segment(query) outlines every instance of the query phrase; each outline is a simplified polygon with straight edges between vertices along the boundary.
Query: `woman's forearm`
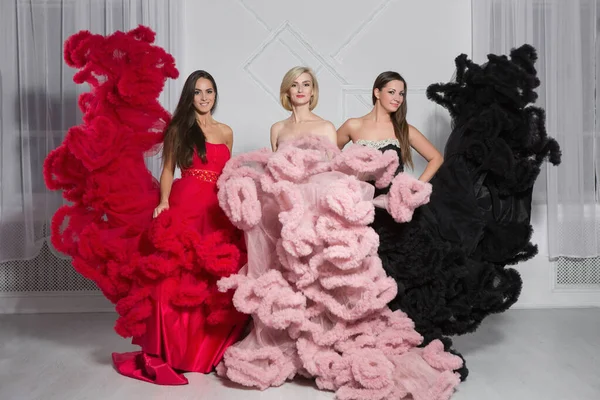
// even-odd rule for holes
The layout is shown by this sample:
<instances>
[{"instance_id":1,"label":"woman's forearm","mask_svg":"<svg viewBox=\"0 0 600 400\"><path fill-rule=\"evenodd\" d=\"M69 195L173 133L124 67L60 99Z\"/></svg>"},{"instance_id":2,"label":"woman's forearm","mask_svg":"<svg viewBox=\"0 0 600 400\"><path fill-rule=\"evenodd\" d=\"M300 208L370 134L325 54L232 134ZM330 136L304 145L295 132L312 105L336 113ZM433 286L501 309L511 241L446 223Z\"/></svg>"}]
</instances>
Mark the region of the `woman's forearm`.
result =
<instances>
[{"instance_id":1,"label":"woman's forearm","mask_svg":"<svg viewBox=\"0 0 600 400\"><path fill-rule=\"evenodd\" d=\"M426 168L423 172L419 178L420 181L425 182L429 182L437 172L443 163L443 158L437 158L430 161L429 161Z\"/></svg>"},{"instance_id":2,"label":"woman's forearm","mask_svg":"<svg viewBox=\"0 0 600 400\"><path fill-rule=\"evenodd\" d=\"M174 178L174 176L172 172L166 168L161 172L160 183L160 203L164 204L168 204L172 185Z\"/></svg>"}]
</instances>

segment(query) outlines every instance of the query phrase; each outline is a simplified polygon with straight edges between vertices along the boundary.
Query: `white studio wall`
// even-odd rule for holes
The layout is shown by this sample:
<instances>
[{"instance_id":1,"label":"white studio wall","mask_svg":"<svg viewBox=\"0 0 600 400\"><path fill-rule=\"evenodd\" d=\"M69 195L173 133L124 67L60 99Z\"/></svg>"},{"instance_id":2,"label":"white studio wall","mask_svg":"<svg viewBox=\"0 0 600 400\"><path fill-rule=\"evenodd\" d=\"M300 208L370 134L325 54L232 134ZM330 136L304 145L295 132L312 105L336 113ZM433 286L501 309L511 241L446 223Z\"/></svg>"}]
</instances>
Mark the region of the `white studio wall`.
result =
<instances>
[{"instance_id":1,"label":"white studio wall","mask_svg":"<svg viewBox=\"0 0 600 400\"><path fill-rule=\"evenodd\" d=\"M449 118L444 111L426 98L425 90L430 83L450 81L454 72L454 58L461 53L471 53L471 0L429 0L416 2L405 0L357 1L305 1L300 3L288 1L227 0L218 2L189 0L185 2L185 29L183 58L177 63L184 78L198 68L211 72L217 81L221 101L215 117L233 127L235 138L234 152L238 153L268 146L270 125L290 115L279 104L279 87L284 74L295 65L307 65L317 72L320 88L320 100L315 112L338 127L348 118L364 115L371 109L371 87L378 74L387 70L398 71L408 82L409 122L426 134L438 147L442 147L449 132ZM417 163L416 174L424 167L424 163Z\"/></svg>"}]
</instances>

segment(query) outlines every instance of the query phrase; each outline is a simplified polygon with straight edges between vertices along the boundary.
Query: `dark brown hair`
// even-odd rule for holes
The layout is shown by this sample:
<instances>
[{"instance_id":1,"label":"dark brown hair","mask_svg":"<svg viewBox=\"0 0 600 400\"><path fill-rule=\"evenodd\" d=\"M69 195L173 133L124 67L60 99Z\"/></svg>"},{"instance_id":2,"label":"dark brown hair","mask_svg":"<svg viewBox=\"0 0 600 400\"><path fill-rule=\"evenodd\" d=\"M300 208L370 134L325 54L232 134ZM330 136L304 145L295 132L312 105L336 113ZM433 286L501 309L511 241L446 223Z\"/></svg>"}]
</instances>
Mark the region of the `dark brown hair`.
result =
<instances>
[{"instance_id":1,"label":"dark brown hair","mask_svg":"<svg viewBox=\"0 0 600 400\"><path fill-rule=\"evenodd\" d=\"M196 120L196 112L194 106L195 87L197 80L202 78L207 79L211 82L215 93L215 98L213 106L210 112L213 113L216 108L218 99L218 92L216 83L212 75L205 71L201 70L197 70L188 76L184 84L179 101L172 118L166 130L163 148L163 160L174 160L176 166L183 169L191 166L194 149L205 164L206 162L206 140L203 132Z\"/></svg>"},{"instance_id":2,"label":"dark brown hair","mask_svg":"<svg viewBox=\"0 0 600 400\"><path fill-rule=\"evenodd\" d=\"M399 73L392 71L387 71L380 74L376 79L373 86L372 97L373 104L375 105L377 100L373 90L377 89L382 90L389 82L397 80L403 82L404 86L404 98L402 103L398 109L398 110L390 114L396 137L399 141L402 159L402 163L409 166L412 170L414 167L409 139L409 128L406 120L407 110L407 85L405 80Z\"/></svg>"}]
</instances>

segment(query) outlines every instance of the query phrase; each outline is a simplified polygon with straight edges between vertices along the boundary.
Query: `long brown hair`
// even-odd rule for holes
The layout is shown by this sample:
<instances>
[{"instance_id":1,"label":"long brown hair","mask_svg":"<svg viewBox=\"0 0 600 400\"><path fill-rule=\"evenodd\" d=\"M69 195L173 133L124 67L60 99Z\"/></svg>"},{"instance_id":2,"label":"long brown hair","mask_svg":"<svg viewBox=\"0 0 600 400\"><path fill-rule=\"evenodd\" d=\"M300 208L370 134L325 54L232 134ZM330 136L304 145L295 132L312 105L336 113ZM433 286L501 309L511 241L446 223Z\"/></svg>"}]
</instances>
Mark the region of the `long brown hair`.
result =
<instances>
[{"instance_id":1,"label":"long brown hair","mask_svg":"<svg viewBox=\"0 0 600 400\"><path fill-rule=\"evenodd\" d=\"M213 113L216 108L218 99L218 92L216 83L212 75L205 71L201 70L197 70L189 75L184 84L179 101L172 118L166 130L163 148L163 160L174 160L176 166L183 169L190 167L192 163L193 153L195 149L202 162L206 163L206 140L203 132L196 120L196 112L193 104L195 93L195 87L197 80L202 78L207 79L211 82L215 93L215 98L213 106L210 112Z\"/></svg>"},{"instance_id":2,"label":"long brown hair","mask_svg":"<svg viewBox=\"0 0 600 400\"><path fill-rule=\"evenodd\" d=\"M405 80L399 73L392 71L387 71L380 74L376 79L373 86L372 97L373 105L375 105L377 100L373 90L377 89L382 90L389 82L397 80L403 82L404 86L404 98L402 103L398 109L390 115L394 129L395 135L399 142L400 146L402 160L401 160L404 165L408 165L412 170L414 167L409 139L409 126L406 120L407 110L407 85Z\"/></svg>"}]
</instances>

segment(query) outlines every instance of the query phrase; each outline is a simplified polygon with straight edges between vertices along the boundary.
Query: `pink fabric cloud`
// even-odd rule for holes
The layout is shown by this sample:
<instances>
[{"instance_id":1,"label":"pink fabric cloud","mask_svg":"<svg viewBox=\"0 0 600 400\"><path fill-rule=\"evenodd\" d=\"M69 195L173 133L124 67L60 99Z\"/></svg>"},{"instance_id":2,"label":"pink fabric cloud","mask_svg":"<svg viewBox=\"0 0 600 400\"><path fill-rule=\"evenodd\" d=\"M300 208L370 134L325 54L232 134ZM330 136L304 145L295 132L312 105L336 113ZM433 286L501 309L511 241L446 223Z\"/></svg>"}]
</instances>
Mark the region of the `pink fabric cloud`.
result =
<instances>
[{"instance_id":1,"label":"pink fabric cloud","mask_svg":"<svg viewBox=\"0 0 600 400\"><path fill-rule=\"evenodd\" d=\"M236 275L218 281L220 291L234 289L233 303L237 310L253 316L253 328L245 339L229 348L217 370L219 374L243 385L264 389L280 385L297 374L314 378L319 388L336 392L337 399L413 399L446 400L460 381L453 371L463 364L460 358L443 351L443 344L436 340L424 348L418 348L423 339L414 329L414 323L401 311L391 312L386 304L397 295L396 281L386 276L376 252L380 239L368 225L374 220L373 187L360 179L374 180L380 188L392 184L387 205L394 218L407 219L417 207L427 201L431 188L402 174L393 178L399 162L394 152L381 153L365 147L356 146L343 153L322 138L306 137L284 144L277 153L255 152L233 158L219 182L219 199L222 207L235 224L245 230L248 250L248 264Z\"/></svg>"}]
</instances>

